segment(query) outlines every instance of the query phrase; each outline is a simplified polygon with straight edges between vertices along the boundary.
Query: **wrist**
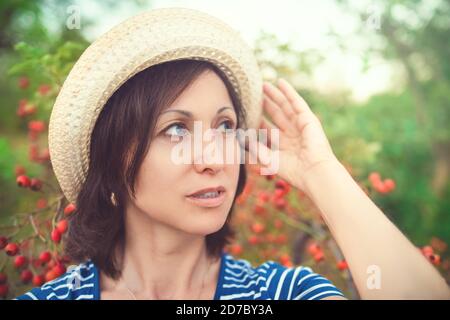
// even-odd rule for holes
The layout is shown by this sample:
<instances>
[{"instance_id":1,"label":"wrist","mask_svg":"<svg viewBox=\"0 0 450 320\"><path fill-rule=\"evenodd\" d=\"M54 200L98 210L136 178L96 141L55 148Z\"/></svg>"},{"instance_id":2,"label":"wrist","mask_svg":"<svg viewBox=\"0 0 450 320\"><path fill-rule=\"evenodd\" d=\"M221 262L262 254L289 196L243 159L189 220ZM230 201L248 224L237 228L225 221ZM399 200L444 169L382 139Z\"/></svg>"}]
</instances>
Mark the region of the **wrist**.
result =
<instances>
[{"instance_id":1,"label":"wrist","mask_svg":"<svg viewBox=\"0 0 450 320\"><path fill-rule=\"evenodd\" d=\"M337 158L320 161L316 163L308 168L303 175L303 185L306 193L311 199L316 191L321 189L321 185L327 184L328 179L339 179L340 173L345 172L346 171L345 167L341 164Z\"/></svg>"}]
</instances>

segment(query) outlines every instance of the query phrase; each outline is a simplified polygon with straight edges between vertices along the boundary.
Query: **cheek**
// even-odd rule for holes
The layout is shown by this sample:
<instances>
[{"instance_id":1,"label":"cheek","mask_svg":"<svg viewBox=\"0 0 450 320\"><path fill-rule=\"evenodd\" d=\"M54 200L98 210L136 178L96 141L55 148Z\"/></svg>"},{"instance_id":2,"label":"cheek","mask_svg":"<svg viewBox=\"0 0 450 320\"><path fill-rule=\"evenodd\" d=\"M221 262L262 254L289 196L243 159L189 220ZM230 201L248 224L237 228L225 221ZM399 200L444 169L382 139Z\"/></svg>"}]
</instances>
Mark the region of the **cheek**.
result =
<instances>
[{"instance_id":1,"label":"cheek","mask_svg":"<svg viewBox=\"0 0 450 320\"><path fill-rule=\"evenodd\" d=\"M165 198L170 197L176 192L176 186L177 186L183 171L183 166L178 166L172 163L170 156L170 149L163 144L161 145L156 142L154 142L150 148L141 166L137 180L136 189L136 195L138 202L144 202L149 203L151 199L161 201L161 197Z\"/></svg>"}]
</instances>

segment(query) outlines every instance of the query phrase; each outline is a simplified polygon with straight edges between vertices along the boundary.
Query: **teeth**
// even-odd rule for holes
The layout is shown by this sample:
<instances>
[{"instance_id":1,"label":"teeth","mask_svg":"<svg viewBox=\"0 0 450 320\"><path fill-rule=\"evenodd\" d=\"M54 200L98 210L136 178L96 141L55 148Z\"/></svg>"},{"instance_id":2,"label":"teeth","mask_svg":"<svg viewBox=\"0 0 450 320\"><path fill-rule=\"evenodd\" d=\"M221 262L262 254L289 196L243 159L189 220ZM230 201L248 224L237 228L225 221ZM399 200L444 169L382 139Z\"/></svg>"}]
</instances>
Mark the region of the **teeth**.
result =
<instances>
[{"instance_id":1,"label":"teeth","mask_svg":"<svg viewBox=\"0 0 450 320\"><path fill-rule=\"evenodd\" d=\"M199 195L195 195L194 197L199 198L214 198L219 196L219 192L215 191L216 192L207 192Z\"/></svg>"}]
</instances>

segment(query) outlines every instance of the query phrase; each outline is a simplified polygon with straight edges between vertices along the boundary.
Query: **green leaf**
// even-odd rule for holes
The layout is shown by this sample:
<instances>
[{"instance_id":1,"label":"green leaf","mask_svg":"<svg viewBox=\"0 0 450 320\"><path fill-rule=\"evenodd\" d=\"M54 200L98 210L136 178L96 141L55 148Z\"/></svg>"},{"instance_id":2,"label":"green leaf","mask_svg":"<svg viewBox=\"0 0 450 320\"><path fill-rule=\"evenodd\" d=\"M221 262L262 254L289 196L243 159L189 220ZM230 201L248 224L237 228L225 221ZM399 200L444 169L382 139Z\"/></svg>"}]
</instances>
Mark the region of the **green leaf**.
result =
<instances>
[{"instance_id":1,"label":"green leaf","mask_svg":"<svg viewBox=\"0 0 450 320\"><path fill-rule=\"evenodd\" d=\"M27 60L20 63L14 65L8 70L7 75L9 76L13 76L22 74L33 69L38 65L38 61L34 59L30 60Z\"/></svg>"}]
</instances>

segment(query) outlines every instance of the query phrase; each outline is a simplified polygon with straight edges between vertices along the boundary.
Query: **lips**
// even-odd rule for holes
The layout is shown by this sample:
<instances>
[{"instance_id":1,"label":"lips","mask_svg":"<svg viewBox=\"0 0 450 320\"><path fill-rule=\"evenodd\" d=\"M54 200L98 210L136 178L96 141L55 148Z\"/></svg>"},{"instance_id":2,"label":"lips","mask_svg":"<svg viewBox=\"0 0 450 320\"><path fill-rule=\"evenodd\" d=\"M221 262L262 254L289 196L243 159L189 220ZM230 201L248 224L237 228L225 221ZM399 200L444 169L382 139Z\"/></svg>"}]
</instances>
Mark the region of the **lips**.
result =
<instances>
[{"instance_id":1,"label":"lips","mask_svg":"<svg viewBox=\"0 0 450 320\"><path fill-rule=\"evenodd\" d=\"M217 186L219 187L214 187L206 188L199 190L187 196L190 197L194 197L199 196L206 193L211 192L217 192L220 194L224 192L225 192L225 188L222 186Z\"/></svg>"},{"instance_id":2,"label":"lips","mask_svg":"<svg viewBox=\"0 0 450 320\"><path fill-rule=\"evenodd\" d=\"M210 208L214 208L219 207L225 202L226 198L226 189L222 186L214 187L202 189L195 192L188 196L186 196L186 200L192 204L201 207Z\"/></svg>"}]
</instances>

